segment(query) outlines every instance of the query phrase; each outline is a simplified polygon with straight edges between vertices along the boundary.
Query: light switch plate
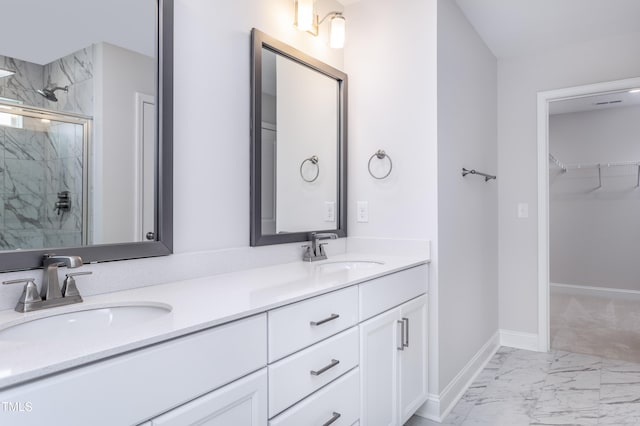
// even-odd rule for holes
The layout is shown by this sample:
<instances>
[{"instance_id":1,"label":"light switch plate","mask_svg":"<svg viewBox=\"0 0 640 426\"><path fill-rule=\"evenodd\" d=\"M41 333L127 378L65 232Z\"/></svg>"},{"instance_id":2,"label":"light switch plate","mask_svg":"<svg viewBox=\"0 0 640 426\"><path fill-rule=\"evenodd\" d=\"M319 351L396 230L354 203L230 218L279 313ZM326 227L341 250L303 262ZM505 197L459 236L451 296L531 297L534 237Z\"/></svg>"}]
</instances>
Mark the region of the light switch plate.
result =
<instances>
[{"instance_id":1,"label":"light switch plate","mask_svg":"<svg viewBox=\"0 0 640 426\"><path fill-rule=\"evenodd\" d=\"M529 216L529 207L528 203L519 203L518 206L517 212L518 218L528 218Z\"/></svg>"}]
</instances>

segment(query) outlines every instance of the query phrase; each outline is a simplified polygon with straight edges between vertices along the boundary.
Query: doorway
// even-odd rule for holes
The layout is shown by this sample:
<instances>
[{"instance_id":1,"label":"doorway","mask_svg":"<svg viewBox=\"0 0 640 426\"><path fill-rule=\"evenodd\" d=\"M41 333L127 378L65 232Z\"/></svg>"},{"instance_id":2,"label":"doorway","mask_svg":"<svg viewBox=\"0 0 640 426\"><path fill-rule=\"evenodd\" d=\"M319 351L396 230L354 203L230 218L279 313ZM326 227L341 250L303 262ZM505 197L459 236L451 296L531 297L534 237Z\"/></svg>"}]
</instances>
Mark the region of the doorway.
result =
<instances>
[{"instance_id":1,"label":"doorway","mask_svg":"<svg viewBox=\"0 0 640 426\"><path fill-rule=\"evenodd\" d=\"M632 260L633 250L625 246L635 241L632 232L640 232L633 209L640 207L640 152L635 154L636 144L624 140L622 129L630 120L624 116L640 113L640 93L629 93L640 86L640 79L629 79L538 93L538 149L539 301L539 350L547 351L551 348L628 360L626 352L640 356L640 333L637 348L630 344L627 332L636 312L640 310L640 283L631 271L638 262ZM608 130L599 122L615 126Z\"/></svg>"}]
</instances>

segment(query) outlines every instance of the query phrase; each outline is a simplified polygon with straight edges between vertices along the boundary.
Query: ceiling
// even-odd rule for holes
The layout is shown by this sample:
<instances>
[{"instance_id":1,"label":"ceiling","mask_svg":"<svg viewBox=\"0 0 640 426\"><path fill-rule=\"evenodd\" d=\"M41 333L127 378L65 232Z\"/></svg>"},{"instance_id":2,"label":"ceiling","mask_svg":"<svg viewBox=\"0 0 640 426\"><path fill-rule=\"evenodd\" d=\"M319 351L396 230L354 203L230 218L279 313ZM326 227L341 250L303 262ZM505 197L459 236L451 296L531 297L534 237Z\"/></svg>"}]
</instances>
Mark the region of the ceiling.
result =
<instances>
[{"instance_id":1,"label":"ceiling","mask_svg":"<svg viewBox=\"0 0 640 426\"><path fill-rule=\"evenodd\" d=\"M640 33L640 0L456 0L457 4L496 57L501 58L514 57L555 48L562 46L633 33Z\"/></svg>"},{"instance_id":2,"label":"ceiling","mask_svg":"<svg viewBox=\"0 0 640 426\"><path fill-rule=\"evenodd\" d=\"M514 57L555 48L565 45L581 43L599 39L640 32L640 0L455 0L467 18L496 57L501 58ZM344 5L370 0L337 0Z\"/></svg>"},{"instance_id":3,"label":"ceiling","mask_svg":"<svg viewBox=\"0 0 640 426\"><path fill-rule=\"evenodd\" d=\"M4 2L2 10L3 19L0 28L0 40L4 41L1 46L0 54L38 64L44 65L97 42L107 42L150 56L155 56L155 47L156 7L155 0L54 0L21 0L17 1Z\"/></svg>"}]
</instances>

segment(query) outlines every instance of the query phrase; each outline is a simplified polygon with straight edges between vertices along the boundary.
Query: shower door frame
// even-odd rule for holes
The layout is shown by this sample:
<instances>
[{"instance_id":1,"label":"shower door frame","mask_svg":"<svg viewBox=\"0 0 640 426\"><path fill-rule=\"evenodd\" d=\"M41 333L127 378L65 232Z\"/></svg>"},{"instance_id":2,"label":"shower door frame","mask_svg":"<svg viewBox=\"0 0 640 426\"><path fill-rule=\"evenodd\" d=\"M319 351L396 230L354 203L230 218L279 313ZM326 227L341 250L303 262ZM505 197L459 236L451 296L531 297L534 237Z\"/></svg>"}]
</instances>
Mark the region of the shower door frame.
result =
<instances>
[{"instance_id":1,"label":"shower door frame","mask_svg":"<svg viewBox=\"0 0 640 426\"><path fill-rule=\"evenodd\" d=\"M89 182L89 165L92 131L93 118L89 116L47 109L19 104L0 101L1 112L8 114L19 115L27 117L53 121L57 122L81 125L83 129L82 156L82 218L81 245L85 246L88 244L89 218L88 210L89 204L88 198L89 194L89 190L88 186Z\"/></svg>"}]
</instances>

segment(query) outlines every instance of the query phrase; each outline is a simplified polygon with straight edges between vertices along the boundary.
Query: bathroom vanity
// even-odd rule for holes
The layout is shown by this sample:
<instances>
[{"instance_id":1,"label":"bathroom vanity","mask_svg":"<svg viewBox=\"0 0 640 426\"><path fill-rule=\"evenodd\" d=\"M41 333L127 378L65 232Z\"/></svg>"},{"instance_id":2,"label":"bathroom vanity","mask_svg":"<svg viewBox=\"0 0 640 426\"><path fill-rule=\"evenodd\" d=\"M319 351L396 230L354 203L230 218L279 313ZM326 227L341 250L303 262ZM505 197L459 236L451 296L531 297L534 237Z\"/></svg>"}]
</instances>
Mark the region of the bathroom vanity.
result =
<instances>
[{"instance_id":1,"label":"bathroom vanity","mask_svg":"<svg viewBox=\"0 0 640 426\"><path fill-rule=\"evenodd\" d=\"M42 425L55 419L69 424L116 425L124 424L167 425L201 424L224 425L299 425L303 424L348 425L403 424L427 398L427 308L428 260L419 257L338 255L327 261L310 263L298 262L89 297L81 304L34 313L0 312L0 400L9 404L0 417L13 425ZM38 328L47 329L55 314L87 325L47 338L38 335ZM90 311L107 313L111 326L94 318ZM98 332L88 333L94 326Z\"/></svg>"}]
</instances>

